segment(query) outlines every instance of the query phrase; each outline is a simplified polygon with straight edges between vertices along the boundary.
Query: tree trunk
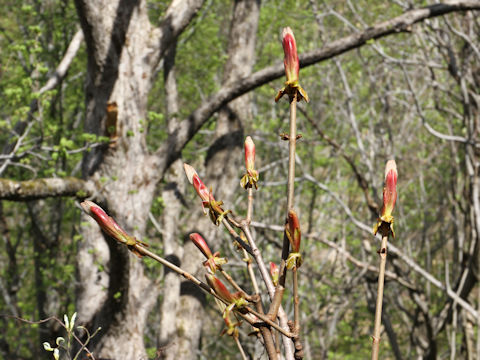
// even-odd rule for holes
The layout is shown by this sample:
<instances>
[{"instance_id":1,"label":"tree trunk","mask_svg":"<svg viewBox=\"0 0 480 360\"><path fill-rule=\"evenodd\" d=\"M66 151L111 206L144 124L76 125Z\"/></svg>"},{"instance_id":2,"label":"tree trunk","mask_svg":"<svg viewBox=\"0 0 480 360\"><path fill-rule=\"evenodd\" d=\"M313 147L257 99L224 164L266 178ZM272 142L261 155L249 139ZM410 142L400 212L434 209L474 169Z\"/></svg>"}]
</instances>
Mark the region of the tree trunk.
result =
<instances>
[{"instance_id":1,"label":"tree trunk","mask_svg":"<svg viewBox=\"0 0 480 360\"><path fill-rule=\"evenodd\" d=\"M251 120L250 95L245 95L229 103L229 104L220 110L214 138L207 154L204 179L207 186L212 186L216 198L230 204L236 191L241 191L239 183L243 157L243 123ZM251 73L254 61L256 35L260 8L260 2L256 0L235 0L229 37L228 59L224 69L223 85L227 85ZM190 286L187 282L182 282L179 302L176 314L176 337L171 338L171 347L167 347L165 359L192 359L196 358L206 314L204 310L204 295L197 289ZM196 223L195 227L189 228L190 232L199 231L209 243L213 252L220 248L220 240L225 237L221 229L214 226L209 219L198 209L192 213L190 223ZM182 264L184 268L202 278L205 272L201 264L204 259L196 247L189 241L184 245ZM165 294L165 301L169 301L167 296L178 296L178 294Z\"/></svg>"},{"instance_id":2,"label":"tree trunk","mask_svg":"<svg viewBox=\"0 0 480 360\"><path fill-rule=\"evenodd\" d=\"M94 2L77 0L76 5L86 40L88 55L88 79L86 93L86 113L85 128L87 132L110 136L112 142L104 148L91 152L85 156L82 169L84 177L95 182L105 201L103 205L125 230L140 238L144 234L155 187L161 176L152 165L152 158L148 153L142 123L146 116L148 94L152 84L155 68L167 48L187 25L204 1L174 1L168 10L160 28L153 28L149 22L145 1L104 1ZM106 241L94 225L82 227L83 242L79 245L77 260L79 281L77 305L80 322L90 324L94 330L101 325L102 331L93 339L98 356L119 359L138 359L146 356L143 339L147 316L156 300L159 291L145 275L141 261L110 239Z\"/></svg>"}]
</instances>

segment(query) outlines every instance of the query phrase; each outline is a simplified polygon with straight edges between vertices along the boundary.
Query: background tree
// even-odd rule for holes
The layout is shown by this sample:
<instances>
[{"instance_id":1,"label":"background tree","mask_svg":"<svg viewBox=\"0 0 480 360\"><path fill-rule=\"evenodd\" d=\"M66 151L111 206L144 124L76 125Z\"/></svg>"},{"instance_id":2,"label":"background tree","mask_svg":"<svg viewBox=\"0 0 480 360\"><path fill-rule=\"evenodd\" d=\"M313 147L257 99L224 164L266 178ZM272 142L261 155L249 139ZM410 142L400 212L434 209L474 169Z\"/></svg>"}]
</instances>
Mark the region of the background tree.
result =
<instances>
[{"instance_id":1,"label":"background tree","mask_svg":"<svg viewBox=\"0 0 480 360\"><path fill-rule=\"evenodd\" d=\"M256 237L261 237L266 259L278 260L282 226L287 147L277 137L287 129L285 108L273 105L272 98L279 83L266 84L282 75L279 30L287 25L295 29L304 66L332 59L303 70L302 85L310 91L311 103L300 112L299 131L304 135L299 147L297 170L300 212L309 253L301 270L302 310L307 358L337 357L348 358L368 357L376 279L376 243L370 233L377 213L385 159L395 155L399 169L398 240L392 243L385 290L383 352L396 358L478 358L480 346L474 330L478 320L478 234L479 223L477 146L479 33L477 17L478 1L452 1L422 9L423 4L399 1L330 3L262 1L234 1L108 1L96 3L80 0L72 2L25 2L21 7L2 2L7 11L0 24L2 109L0 171L0 198L21 201L0 203L0 224L4 247L0 255L2 314L34 319L78 311L78 321L91 329L102 327L91 346L100 357L137 358L158 351L167 357L198 349L182 357L191 358L202 352L226 358L235 356L228 340L217 341L222 321L211 325L217 311L207 302L199 303L187 288L149 262L141 262L105 236L75 208L74 196L95 198L129 231L150 243L151 247L186 264L193 258L182 242L194 222L212 242L232 250L224 234L203 226L206 220L192 210L193 194L185 191L176 161L178 157L201 165L230 206L241 214L245 207L244 192L233 192L241 172L242 151L234 150L242 130L256 141L262 182L255 201ZM41 342L55 338L62 329L52 321L33 328L3 316L0 348L5 358L41 358ZM209 320L181 327L182 320L203 303ZM168 309L176 303L175 327L166 328ZM234 251L230 262L241 261Z\"/></svg>"}]
</instances>

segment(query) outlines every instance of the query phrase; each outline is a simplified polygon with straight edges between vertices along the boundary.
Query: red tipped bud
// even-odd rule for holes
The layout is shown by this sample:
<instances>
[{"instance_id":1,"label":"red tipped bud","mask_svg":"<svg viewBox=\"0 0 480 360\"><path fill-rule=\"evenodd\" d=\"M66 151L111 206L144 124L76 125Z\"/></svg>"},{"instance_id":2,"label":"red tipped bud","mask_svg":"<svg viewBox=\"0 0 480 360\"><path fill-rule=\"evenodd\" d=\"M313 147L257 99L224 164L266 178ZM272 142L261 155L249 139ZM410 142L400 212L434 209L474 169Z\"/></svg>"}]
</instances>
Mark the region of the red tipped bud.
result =
<instances>
[{"instance_id":1,"label":"red tipped bud","mask_svg":"<svg viewBox=\"0 0 480 360\"><path fill-rule=\"evenodd\" d=\"M219 252L212 253L208 246L206 242L200 234L196 233L189 234L189 236L192 241L197 247L204 255L208 259L202 264L209 268L212 274L216 272L216 270L220 268L220 266L227 263L227 259L219 257Z\"/></svg>"},{"instance_id":2,"label":"red tipped bud","mask_svg":"<svg viewBox=\"0 0 480 360\"><path fill-rule=\"evenodd\" d=\"M288 257L286 261L286 266L288 269L297 268L301 266L302 262L302 258L300 253L301 233L300 228L300 224L296 212L292 209L288 211L287 219L287 223L285 226L285 233L292 247L292 250Z\"/></svg>"},{"instance_id":3,"label":"red tipped bud","mask_svg":"<svg viewBox=\"0 0 480 360\"><path fill-rule=\"evenodd\" d=\"M137 241L134 237L129 235L117 224L113 218L107 215L103 209L93 202L88 200L81 203L81 205L85 212L93 218L97 223L103 231L113 238L122 243L129 245L133 245L137 243Z\"/></svg>"},{"instance_id":4,"label":"red tipped bud","mask_svg":"<svg viewBox=\"0 0 480 360\"><path fill-rule=\"evenodd\" d=\"M247 171L250 170L254 170L255 160L255 145L251 137L247 136L245 140L244 146L245 150L245 162Z\"/></svg>"},{"instance_id":5,"label":"red tipped bud","mask_svg":"<svg viewBox=\"0 0 480 360\"><path fill-rule=\"evenodd\" d=\"M214 291L217 295L228 303L233 303L236 299L219 279L212 274L206 274L205 276L208 284Z\"/></svg>"},{"instance_id":6,"label":"red tipped bud","mask_svg":"<svg viewBox=\"0 0 480 360\"><path fill-rule=\"evenodd\" d=\"M299 101L304 98L307 103L309 100L308 95L304 89L299 85L299 61L295 39L291 28L287 27L283 29L282 38L282 43L284 51L284 63L286 78L285 86L278 92L275 98L276 103L284 94L288 94L291 102L295 98Z\"/></svg>"},{"instance_id":7,"label":"red tipped bud","mask_svg":"<svg viewBox=\"0 0 480 360\"><path fill-rule=\"evenodd\" d=\"M238 292L231 294L230 292L221 281L212 274L207 274L206 279L208 284L214 291L218 296L226 302L232 305L226 308L229 309L233 309L233 307L240 308L248 304L247 303L243 296L242 292Z\"/></svg>"},{"instance_id":8,"label":"red tipped bud","mask_svg":"<svg viewBox=\"0 0 480 360\"><path fill-rule=\"evenodd\" d=\"M288 82L297 82L299 79L299 61L297 51L296 43L292 29L289 27L283 28L282 37L282 43L284 51L284 64L286 77Z\"/></svg>"},{"instance_id":9,"label":"red tipped bud","mask_svg":"<svg viewBox=\"0 0 480 360\"><path fill-rule=\"evenodd\" d=\"M382 236L387 236L391 232L393 237L395 238L394 225L393 227L394 219L392 215L394 208L397 196L397 192L396 187L398 174L396 165L395 160L389 160L386 165L385 172L385 180L383 192L383 204L381 213L373 229L373 233L376 234L380 230Z\"/></svg>"},{"instance_id":10,"label":"red tipped bud","mask_svg":"<svg viewBox=\"0 0 480 360\"><path fill-rule=\"evenodd\" d=\"M300 225L298 217L295 211L292 209L288 211L286 230L287 239L288 238L292 247L292 252L299 252L300 249L301 237Z\"/></svg>"},{"instance_id":11,"label":"red tipped bud","mask_svg":"<svg viewBox=\"0 0 480 360\"><path fill-rule=\"evenodd\" d=\"M245 159L246 169L247 173L243 176L240 183L243 188L247 189L253 186L257 189L258 176L258 172L255 168L255 145L251 137L247 136L244 146L245 148Z\"/></svg>"},{"instance_id":12,"label":"red tipped bud","mask_svg":"<svg viewBox=\"0 0 480 360\"><path fill-rule=\"evenodd\" d=\"M190 240L191 240L195 245L204 255L207 259L214 257L206 242L200 234L196 233L193 233L189 235Z\"/></svg>"},{"instance_id":13,"label":"red tipped bud","mask_svg":"<svg viewBox=\"0 0 480 360\"><path fill-rule=\"evenodd\" d=\"M194 187L197 193L202 200L202 205L205 215L206 213L205 206L210 210L209 213L210 218L214 224L218 226L223 220L228 213L230 213L230 210L224 211L221 206L223 205L223 201L216 201L211 192L211 190L209 191L204 184L200 179L197 173L193 167L185 163L184 164L184 169L187 177L189 181Z\"/></svg>"},{"instance_id":14,"label":"red tipped bud","mask_svg":"<svg viewBox=\"0 0 480 360\"><path fill-rule=\"evenodd\" d=\"M397 196L397 192L396 188L397 182L397 178L398 174L395 160L389 160L386 165L385 174L385 182L383 192L383 200L382 217L391 217L393 212Z\"/></svg>"},{"instance_id":15,"label":"red tipped bud","mask_svg":"<svg viewBox=\"0 0 480 360\"><path fill-rule=\"evenodd\" d=\"M279 269L277 265L273 262L270 262L270 274L272 278L272 281L275 286L277 286L279 277Z\"/></svg>"},{"instance_id":16,"label":"red tipped bud","mask_svg":"<svg viewBox=\"0 0 480 360\"><path fill-rule=\"evenodd\" d=\"M205 202L209 202L210 200L210 192L201 180L193 167L185 163L184 164L184 169L187 177L189 181L194 187L197 193L201 199Z\"/></svg>"}]
</instances>

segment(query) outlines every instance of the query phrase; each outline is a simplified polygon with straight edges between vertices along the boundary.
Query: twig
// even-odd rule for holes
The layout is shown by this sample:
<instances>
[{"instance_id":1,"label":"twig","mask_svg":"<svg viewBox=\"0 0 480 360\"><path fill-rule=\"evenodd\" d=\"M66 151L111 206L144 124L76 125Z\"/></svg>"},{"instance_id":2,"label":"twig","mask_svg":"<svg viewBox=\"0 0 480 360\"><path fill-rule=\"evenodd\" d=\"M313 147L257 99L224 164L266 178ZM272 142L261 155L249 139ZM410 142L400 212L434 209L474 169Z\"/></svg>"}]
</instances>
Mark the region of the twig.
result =
<instances>
[{"instance_id":1,"label":"twig","mask_svg":"<svg viewBox=\"0 0 480 360\"><path fill-rule=\"evenodd\" d=\"M372 345L372 360L378 360L380 340L380 332L382 312L383 298L384 285L385 269L387 256L387 252L388 230L383 235L380 249L378 252L380 257L380 261L378 281L378 285L376 306L374 328L373 340Z\"/></svg>"},{"instance_id":2,"label":"twig","mask_svg":"<svg viewBox=\"0 0 480 360\"><path fill-rule=\"evenodd\" d=\"M248 360L248 359L239 340L238 337L239 336L234 336L235 341L240 352L243 360Z\"/></svg>"},{"instance_id":3,"label":"twig","mask_svg":"<svg viewBox=\"0 0 480 360\"><path fill-rule=\"evenodd\" d=\"M298 270L296 266L292 268L293 280L293 286L294 308L294 331L297 335L300 329L300 323L299 319L300 313L299 306L298 285Z\"/></svg>"},{"instance_id":4,"label":"twig","mask_svg":"<svg viewBox=\"0 0 480 360\"><path fill-rule=\"evenodd\" d=\"M196 285L201 289L206 292L210 294L227 305L231 305L219 296L206 284L198 279L193 275L184 270L165 259L151 252L139 244L133 245L132 246L135 250L135 251L144 256L147 256L167 267L173 271L179 274ZM289 338L294 337L289 331L284 329L272 321L264 315L259 313L251 308L245 305L244 309L248 312L255 316L262 321L281 332L285 336ZM251 325L256 326L256 322L244 314L235 309L238 313L241 316L251 324Z\"/></svg>"}]
</instances>

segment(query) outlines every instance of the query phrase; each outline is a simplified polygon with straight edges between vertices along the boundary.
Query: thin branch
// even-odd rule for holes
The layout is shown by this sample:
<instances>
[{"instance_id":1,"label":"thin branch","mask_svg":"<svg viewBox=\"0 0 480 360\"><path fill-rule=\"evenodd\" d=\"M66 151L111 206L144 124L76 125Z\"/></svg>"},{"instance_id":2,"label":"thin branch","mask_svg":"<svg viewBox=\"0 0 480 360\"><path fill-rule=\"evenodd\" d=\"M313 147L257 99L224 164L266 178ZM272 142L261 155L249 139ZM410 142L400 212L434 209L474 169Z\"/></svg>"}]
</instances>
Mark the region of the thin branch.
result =
<instances>
[{"instance_id":1,"label":"thin branch","mask_svg":"<svg viewBox=\"0 0 480 360\"><path fill-rule=\"evenodd\" d=\"M159 169L160 176L162 176L171 164L180 156L180 152L208 119L222 107L232 100L258 87L283 76L285 71L282 63L265 68L232 83L226 84L214 95L195 110L186 120L182 121L168 139L157 151L155 157L156 165ZM474 10L480 10L480 2L476 0L468 0L464 1L447 1L422 8L408 11L401 15L345 37L334 41L318 49L300 55L300 66L305 67L321 62L365 45L370 40L404 32L410 32L413 25L429 18L441 16L452 12ZM164 154L168 154L166 159Z\"/></svg>"},{"instance_id":2,"label":"thin branch","mask_svg":"<svg viewBox=\"0 0 480 360\"><path fill-rule=\"evenodd\" d=\"M378 360L379 353L380 337L380 331L382 319L383 296L384 288L384 283L385 271L387 255L387 251L388 231L384 231L387 233L382 235L382 239L381 246L379 252L380 260L378 282L377 296L376 305L374 326L374 330L372 346L372 360Z\"/></svg>"},{"instance_id":3,"label":"thin branch","mask_svg":"<svg viewBox=\"0 0 480 360\"><path fill-rule=\"evenodd\" d=\"M17 181L0 178L0 200L23 201L41 199L51 197L74 196L85 198L95 194L95 187L93 183L78 178L70 177L65 178L50 178L22 181Z\"/></svg>"},{"instance_id":4,"label":"thin branch","mask_svg":"<svg viewBox=\"0 0 480 360\"><path fill-rule=\"evenodd\" d=\"M419 265L412 259L405 254L397 247L393 244L389 244L389 252L396 255L402 260L412 269L436 287L446 292L447 295L453 300L457 301L460 306L466 310L476 318L478 317L478 312L465 300L455 293L454 289L449 289L439 280ZM354 225L371 235L372 233L372 228L359 220L354 216L350 208L339 198L337 194L332 191L326 186L314 179L311 175L307 174L302 178L295 179L298 181L304 179L312 182L322 189L330 194L341 206ZM382 240L378 236L376 240ZM257 223L251 222L254 226Z\"/></svg>"}]
</instances>

